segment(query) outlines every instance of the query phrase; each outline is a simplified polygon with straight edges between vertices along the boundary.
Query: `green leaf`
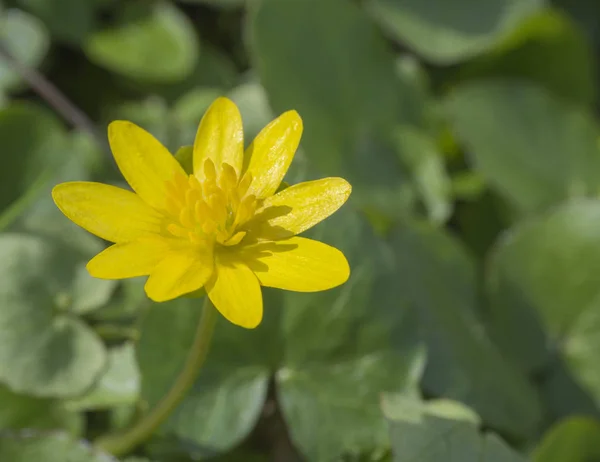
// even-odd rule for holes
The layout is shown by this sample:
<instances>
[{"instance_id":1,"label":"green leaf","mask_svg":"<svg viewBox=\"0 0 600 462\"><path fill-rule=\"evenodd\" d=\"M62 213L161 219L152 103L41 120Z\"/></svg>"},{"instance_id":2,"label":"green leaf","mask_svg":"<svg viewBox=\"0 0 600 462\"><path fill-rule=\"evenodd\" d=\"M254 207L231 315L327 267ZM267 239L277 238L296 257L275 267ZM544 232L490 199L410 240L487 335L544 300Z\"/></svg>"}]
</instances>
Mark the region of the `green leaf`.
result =
<instances>
[{"instance_id":1,"label":"green leaf","mask_svg":"<svg viewBox=\"0 0 600 462\"><path fill-rule=\"evenodd\" d=\"M435 223L441 224L447 221L452 212L453 206L451 195L451 182L445 167L444 160L434 140L427 133L407 126L401 126L396 133L396 140L399 156L408 167L412 174L416 189L419 193L427 211L428 218Z\"/></svg>"},{"instance_id":2,"label":"green leaf","mask_svg":"<svg viewBox=\"0 0 600 462\"><path fill-rule=\"evenodd\" d=\"M210 454L228 450L241 442L253 428L260 414L265 399L269 374L261 356L250 347L252 334L228 323L220 318L207 363L203 368L197 384L162 429L167 433L175 433L178 437L194 443ZM202 309L202 300L185 298L157 305L153 303L143 319L137 351L142 380L142 397L150 408L154 406L167 391L182 368L194 335Z\"/></svg>"},{"instance_id":3,"label":"green leaf","mask_svg":"<svg viewBox=\"0 0 600 462\"><path fill-rule=\"evenodd\" d=\"M400 312L380 310L372 297L374 269L382 266L383 253L362 219L351 208L345 208L312 231L309 236L340 247L350 260L353 271L350 280L340 288L316 294L300 294L264 289L265 313L263 321L256 330L243 330L220 318L207 362L194 388L163 429L187 443L196 443L195 453L209 455L224 451L239 443L254 427L265 402L269 377L275 372L276 391L282 406L283 415L294 443L308 460L330 460L347 452L358 454L388 447L388 432L379 404L380 393L386 390L395 391L414 390L421 374L424 358L418 343L407 332ZM151 307L144 319L138 353L142 376L142 395L151 407L165 393L182 366L201 310L201 300L183 299Z\"/></svg>"},{"instance_id":4,"label":"green leaf","mask_svg":"<svg viewBox=\"0 0 600 462\"><path fill-rule=\"evenodd\" d=\"M51 33L56 39L77 45L90 33L95 24L95 6L94 1L68 0L20 0L19 3L24 7L40 18L46 25Z\"/></svg>"},{"instance_id":5,"label":"green leaf","mask_svg":"<svg viewBox=\"0 0 600 462\"><path fill-rule=\"evenodd\" d=\"M73 275L82 263L81 256L69 249L40 237L6 233L0 236L0 261L4 262L0 267L0 298L4 300L0 316L0 380L16 391L39 396L72 396L80 394L90 387L105 365L106 355L103 345L94 333L81 321L68 312Z\"/></svg>"},{"instance_id":6,"label":"green leaf","mask_svg":"<svg viewBox=\"0 0 600 462\"><path fill-rule=\"evenodd\" d=\"M413 221L406 221L391 234L390 243L395 259L395 266L389 272L389 284L383 288L397 304L417 317L421 336L428 342L428 361L423 383L424 388L427 393L461 401L474 408L489 425L516 436L531 436L540 421L540 403L536 392L523 375L506 360L488 338L479 321L475 263L459 243L445 232L428 225Z\"/></svg>"},{"instance_id":7,"label":"green leaf","mask_svg":"<svg viewBox=\"0 0 600 462\"><path fill-rule=\"evenodd\" d=\"M0 137L4 154L0 163L0 212L33 187L38 195L41 190L41 186L49 181L51 176L58 168L62 162L66 140L63 126L47 111L32 104L24 103L12 105L0 111Z\"/></svg>"},{"instance_id":8,"label":"green leaf","mask_svg":"<svg viewBox=\"0 0 600 462\"><path fill-rule=\"evenodd\" d=\"M465 145L477 168L490 184L522 211L530 211L551 205L571 196L597 193L600 176L600 158L597 142L598 131L594 121L589 114L552 97L541 88L525 83L505 81L491 81L466 84L455 89L448 99L446 106L449 118L458 137Z\"/></svg>"},{"instance_id":9,"label":"green leaf","mask_svg":"<svg viewBox=\"0 0 600 462\"><path fill-rule=\"evenodd\" d=\"M124 8L121 13L121 21L113 27L92 34L84 44L84 50L91 61L116 73L145 82L170 82L181 81L192 72L198 58L199 50L199 42L190 19L169 2L156 2L150 7L134 10L139 4Z\"/></svg>"},{"instance_id":10,"label":"green leaf","mask_svg":"<svg viewBox=\"0 0 600 462\"><path fill-rule=\"evenodd\" d=\"M379 408L381 392L398 391L414 392L420 379L424 363L424 354L419 343L410 333L411 327L396 306L384 307L376 287L379 272L388 270L384 250L361 218L350 209L346 208L327 220L325 224L311 230L309 237L334 245L342 250L349 260L352 271L349 281L335 290L311 294L282 293L282 306L271 309L282 309L281 337L285 341L283 361L276 375L276 381L283 414L293 442L309 461L332 461L344 454L354 456L387 448L389 441L387 426Z\"/></svg>"},{"instance_id":11,"label":"green leaf","mask_svg":"<svg viewBox=\"0 0 600 462\"><path fill-rule=\"evenodd\" d=\"M514 357L518 354L513 345L525 346L530 344L538 350L537 355L523 365L532 369L544 365L548 354L543 348L560 351L576 381L595 398L596 404L600 403L600 369L597 362L597 352L600 347L599 339L600 319L599 289L595 275L600 265L600 202L582 199L559 207L537 219L531 220L517 227L498 244L490 264L488 291L491 300L490 313L491 323L503 326L503 345L509 344L513 346L509 351ZM528 340L535 334L535 341Z\"/></svg>"},{"instance_id":12,"label":"green leaf","mask_svg":"<svg viewBox=\"0 0 600 462\"><path fill-rule=\"evenodd\" d=\"M526 21L490 53L480 57L459 70L456 77L460 80L505 77L525 80L538 84L550 92L570 99L575 102L590 105L595 101L597 94L596 83L597 79L593 51L587 38L574 22L558 11L547 9L533 16Z\"/></svg>"},{"instance_id":13,"label":"green leaf","mask_svg":"<svg viewBox=\"0 0 600 462\"><path fill-rule=\"evenodd\" d=\"M20 10L11 8L4 11L0 10L0 38L7 50L17 61L25 66L35 68L39 66L46 55L50 44L49 36L43 24L36 18ZM12 89L21 82L21 78L13 66L3 58L0 58L0 90L8 90Z\"/></svg>"},{"instance_id":14,"label":"green leaf","mask_svg":"<svg viewBox=\"0 0 600 462\"><path fill-rule=\"evenodd\" d=\"M115 105L109 108L108 113L108 119L112 121L121 119L130 121L138 125L146 130L150 133L168 148L173 151L180 147L179 139L173 134L173 128L169 122L169 108L167 102L161 97L154 95L149 95L146 99L126 101L120 101Z\"/></svg>"},{"instance_id":15,"label":"green leaf","mask_svg":"<svg viewBox=\"0 0 600 462\"><path fill-rule=\"evenodd\" d=\"M172 138L176 139L179 146L186 145L192 145L195 139L199 124L205 112L213 101L222 94L219 90L211 88L197 88L179 97L173 104L169 120L173 133Z\"/></svg>"},{"instance_id":16,"label":"green leaf","mask_svg":"<svg viewBox=\"0 0 600 462\"><path fill-rule=\"evenodd\" d=\"M136 360L134 348L132 343L125 343L120 346L114 347L108 350L108 365L94 386L81 397L68 401L67 408L75 410L102 409L135 403L138 398L140 387L140 375Z\"/></svg>"},{"instance_id":17,"label":"green leaf","mask_svg":"<svg viewBox=\"0 0 600 462\"><path fill-rule=\"evenodd\" d=\"M551 363L545 363L543 367L533 372L538 373L540 377L540 391L547 409L548 415L555 421L572 416L577 414L595 417L600 417L600 411L593 398L576 379L570 372L565 360L559 357L556 354L551 357ZM514 344L523 344L521 332L517 331L514 337ZM529 326L525 323L523 323L525 328ZM539 325L533 325L539 329Z\"/></svg>"},{"instance_id":18,"label":"green leaf","mask_svg":"<svg viewBox=\"0 0 600 462\"><path fill-rule=\"evenodd\" d=\"M480 434L478 430L479 417L469 409L458 403L446 400L437 400L423 402L410 398L393 396L383 400L383 408L390 421L393 458L395 462L524 462L524 459L493 434Z\"/></svg>"},{"instance_id":19,"label":"green leaf","mask_svg":"<svg viewBox=\"0 0 600 462\"><path fill-rule=\"evenodd\" d=\"M227 91L237 83L239 78L237 69L235 64L230 56L213 47L207 43L202 43L202 53L198 57L197 63L193 70L184 80L169 84L159 84L145 85L148 94L159 94L171 102L176 100L186 94L200 88L215 89L219 89L223 92Z\"/></svg>"},{"instance_id":20,"label":"green leaf","mask_svg":"<svg viewBox=\"0 0 600 462\"><path fill-rule=\"evenodd\" d=\"M83 442L76 441L64 434L58 433L54 434L40 435L32 434L31 433L18 435L0 435L0 460L14 462L63 462L117 462L117 460L105 453L101 453L88 444Z\"/></svg>"},{"instance_id":21,"label":"green leaf","mask_svg":"<svg viewBox=\"0 0 600 462\"><path fill-rule=\"evenodd\" d=\"M342 175L354 185L353 200L366 208L370 206L390 215L402 214L403 208L399 203L406 202L407 188L405 176L395 155L389 133L401 112L398 80L395 75L393 54L374 26L355 4L344 0L327 0L290 1L266 0L251 5L250 32L253 62L275 113L279 114L292 108L298 111L304 122L303 151L319 171L326 175Z\"/></svg>"},{"instance_id":22,"label":"green leaf","mask_svg":"<svg viewBox=\"0 0 600 462\"><path fill-rule=\"evenodd\" d=\"M422 128L430 128L438 117L431 88L430 78L423 64L419 62L416 57L408 54L402 54L396 59L395 68L398 84L400 119L404 124L416 126Z\"/></svg>"},{"instance_id":23,"label":"green leaf","mask_svg":"<svg viewBox=\"0 0 600 462\"><path fill-rule=\"evenodd\" d=\"M276 117L270 106L264 87L257 81L251 80L236 87L228 93L228 97L232 99L239 108L243 119L245 144L248 145L260 131L264 127Z\"/></svg>"},{"instance_id":24,"label":"green leaf","mask_svg":"<svg viewBox=\"0 0 600 462\"><path fill-rule=\"evenodd\" d=\"M578 24L586 34L591 43L598 45L600 42L600 27L596 19L600 13L600 5L594 0L584 0L577 2L573 2L569 0L554 0L552 4L564 11L572 18L576 20Z\"/></svg>"},{"instance_id":25,"label":"green leaf","mask_svg":"<svg viewBox=\"0 0 600 462\"><path fill-rule=\"evenodd\" d=\"M23 428L41 430L49 430L64 429L74 434L78 434L82 431L83 421L79 414L68 410L64 407L62 403L48 399L41 399L15 393L4 387L0 387L0 430L18 430Z\"/></svg>"},{"instance_id":26,"label":"green leaf","mask_svg":"<svg viewBox=\"0 0 600 462\"><path fill-rule=\"evenodd\" d=\"M546 434L534 453L533 462L560 462L568 460L570 462L585 462L600 459L600 447L597 442L600 440L600 422L594 419L583 417L572 417L558 423Z\"/></svg>"},{"instance_id":27,"label":"green leaf","mask_svg":"<svg viewBox=\"0 0 600 462\"><path fill-rule=\"evenodd\" d=\"M419 370L424 358L421 351L417 350L412 354L403 355L393 351L382 351L365 354L357 359L291 368L284 368L279 371L277 377L282 408L293 442L310 461L328 461L345 454L357 455L389 447L388 427L377 408L382 390L403 390L410 386L410 370Z\"/></svg>"},{"instance_id":28,"label":"green leaf","mask_svg":"<svg viewBox=\"0 0 600 462\"><path fill-rule=\"evenodd\" d=\"M437 64L450 64L462 61L489 50L531 14L543 5L544 0L524 0L520 1L506 0L455 0L451 3L434 0L367 0L367 8L374 18L395 39L411 48L428 60Z\"/></svg>"},{"instance_id":29,"label":"green leaf","mask_svg":"<svg viewBox=\"0 0 600 462\"><path fill-rule=\"evenodd\" d=\"M119 327L119 322L136 320L141 309L148 306L150 302L144 291L144 286L147 278L143 277L138 277L124 280L120 282L115 294L111 299L110 302L99 309L91 313L91 317L97 321L113 323Z\"/></svg>"},{"instance_id":30,"label":"green leaf","mask_svg":"<svg viewBox=\"0 0 600 462\"><path fill-rule=\"evenodd\" d=\"M70 311L79 314L84 314L95 310L103 306L108 303L116 287L116 281L112 280L103 280L92 277L84 266L80 265L77 269L73 277L73 285L71 291Z\"/></svg>"},{"instance_id":31,"label":"green leaf","mask_svg":"<svg viewBox=\"0 0 600 462\"><path fill-rule=\"evenodd\" d=\"M247 0L182 0L183 2L190 3L203 3L208 5L215 6L222 8L235 8L243 6Z\"/></svg>"}]
</instances>

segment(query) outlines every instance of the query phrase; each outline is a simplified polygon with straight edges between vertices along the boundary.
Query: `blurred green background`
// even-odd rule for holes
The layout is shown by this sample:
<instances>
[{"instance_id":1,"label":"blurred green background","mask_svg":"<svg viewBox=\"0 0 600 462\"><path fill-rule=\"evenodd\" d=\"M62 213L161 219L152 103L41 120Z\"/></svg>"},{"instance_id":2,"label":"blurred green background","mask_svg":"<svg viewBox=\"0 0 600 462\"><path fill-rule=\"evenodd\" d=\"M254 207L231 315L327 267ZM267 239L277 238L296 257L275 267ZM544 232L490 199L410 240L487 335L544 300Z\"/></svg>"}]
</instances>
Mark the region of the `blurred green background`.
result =
<instances>
[{"instance_id":1,"label":"blurred green background","mask_svg":"<svg viewBox=\"0 0 600 462\"><path fill-rule=\"evenodd\" d=\"M84 264L106 244L71 224L53 205L49 189L65 180L92 180L124 185L105 144L108 121L128 118L150 131L172 150L191 143L202 113L217 95L228 95L241 107L248 143L261 127L284 110L297 109L305 121L304 140L286 180L291 183L324 176L344 176L354 185L351 198L341 211L314 229L311 235L344 250L352 265L352 277L344 287L308 295L265 290L265 320L257 330L247 332L220 319L207 366L190 395L155 436L123 461L134 462L248 461L543 462L599 462L600 456L600 139L598 108L600 33L599 0L3 0L0 9L0 462L113 462L87 443L103 433L125 428L159 400L181 367L201 310L201 299L182 299L158 305L147 301L141 280L116 282L91 279Z\"/></svg>"}]
</instances>

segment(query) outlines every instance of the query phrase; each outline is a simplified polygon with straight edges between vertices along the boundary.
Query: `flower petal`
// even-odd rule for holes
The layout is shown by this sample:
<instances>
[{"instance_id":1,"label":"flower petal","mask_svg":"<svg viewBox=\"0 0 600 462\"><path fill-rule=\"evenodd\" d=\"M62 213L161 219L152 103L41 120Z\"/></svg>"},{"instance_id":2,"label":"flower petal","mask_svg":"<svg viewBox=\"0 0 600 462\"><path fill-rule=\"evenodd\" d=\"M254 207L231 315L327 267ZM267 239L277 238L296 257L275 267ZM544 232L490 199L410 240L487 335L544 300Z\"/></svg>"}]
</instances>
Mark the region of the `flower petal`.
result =
<instances>
[{"instance_id":1,"label":"flower petal","mask_svg":"<svg viewBox=\"0 0 600 462\"><path fill-rule=\"evenodd\" d=\"M246 247L242 252L243 261L253 270L262 285L286 290L302 292L314 292L330 289L346 282L350 274L350 269L347 261L342 252L335 248L315 240L298 237L294 237L283 241L261 243Z\"/></svg>"},{"instance_id":2,"label":"flower petal","mask_svg":"<svg viewBox=\"0 0 600 462\"><path fill-rule=\"evenodd\" d=\"M203 167L206 159L210 157L219 171L223 162L231 165L239 176L241 172L243 161L243 129L241 115L236 105L229 98L220 97L213 102L201 120L193 147L193 159L194 173L200 180L204 179Z\"/></svg>"},{"instance_id":3,"label":"flower petal","mask_svg":"<svg viewBox=\"0 0 600 462\"><path fill-rule=\"evenodd\" d=\"M172 154L155 138L145 130L128 121L113 121L108 128L108 134L110 146L117 164L125 179L137 194L149 205L159 210L166 210L165 202L167 194L166 181L172 181L178 175L185 175L184 171Z\"/></svg>"},{"instance_id":4,"label":"flower petal","mask_svg":"<svg viewBox=\"0 0 600 462\"><path fill-rule=\"evenodd\" d=\"M241 262L217 257L216 273L206 287L209 298L214 305L225 318L232 323L245 328L254 328L262 321L263 304L260 286L256 277L250 269Z\"/></svg>"},{"instance_id":5,"label":"flower petal","mask_svg":"<svg viewBox=\"0 0 600 462\"><path fill-rule=\"evenodd\" d=\"M165 257L169 250L168 240L156 238L143 238L136 241L116 244L109 247L98 254L88 262L87 269L91 276L103 279L121 279L149 275L160 261Z\"/></svg>"},{"instance_id":6,"label":"flower petal","mask_svg":"<svg viewBox=\"0 0 600 462\"><path fill-rule=\"evenodd\" d=\"M167 301L200 289L206 282L213 272L214 266L213 256L211 247L196 248L189 247L182 249L172 250L165 257L152 271L145 286L146 293L151 300L158 302Z\"/></svg>"},{"instance_id":7,"label":"flower petal","mask_svg":"<svg viewBox=\"0 0 600 462\"><path fill-rule=\"evenodd\" d=\"M298 147L301 138L303 127L302 121L297 111L288 111L283 114L263 128L246 151L247 172L251 173L253 180L249 192L259 198L265 198L275 193L283 179Z\"/></svg>"},{"instance_id":8,"label":"flower petal","mask_svg":"<svg viewBox=\"0 0 600 462\"><path fill-rule=\"evenodd\" d=\"M345 203L351 192L351 185L344 179L334 177L300 183L289 187L276 194L265 199L261 208L253 220L248 223L248 227L253 235L262 239L275 240L288 238L309 229L335 212Z\"/></svg>"},{"instance_id":9,"label":"flower petal","mask_svg":"<svg viewBox=\"0 0 600 462\"><path fill-rule=\"evenodd\" d=\"M162 216L148 205L138 196L133 192L113 186L91 182L67 182L55 186L52 191L52 196L58 208L71 220L88 231L102 238L112 242L122 242L134 240L143 235L151 233L160 233L161 229Z\"/></svg>"}]
</instances>

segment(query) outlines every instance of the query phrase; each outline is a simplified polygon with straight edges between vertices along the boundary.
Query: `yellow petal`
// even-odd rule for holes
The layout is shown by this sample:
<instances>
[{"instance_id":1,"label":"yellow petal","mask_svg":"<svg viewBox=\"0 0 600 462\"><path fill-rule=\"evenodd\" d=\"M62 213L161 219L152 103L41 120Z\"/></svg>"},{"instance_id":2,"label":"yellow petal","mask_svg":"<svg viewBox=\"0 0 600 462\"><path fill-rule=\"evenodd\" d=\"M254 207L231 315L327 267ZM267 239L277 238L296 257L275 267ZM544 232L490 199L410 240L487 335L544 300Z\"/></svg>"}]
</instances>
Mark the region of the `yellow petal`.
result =
<instances>
[{"instance_id":1,"label":"yellow petal","mask_svg":"<svg viewBox=\"0 0 600 462\"><path fill-rule=\"evenodd\" d=\"M138 196L130 191L105 184L89 182L69 182L56 185L52 191L52 196L58 208L71 220L88 231L108 241L117 242L131 241L149 233L160 233L162 219L161 215L149 206Z\"/></svg>"},{"instance_id":2,"label":"yellow petal","mask_svg":"<svg viewBox=\"0 0 600 462\"><path fill-rule=\"evenodd\" d=\"M275 242L266 242L247 247L241 253L243 260L254 272L262 285L286 290L302 292L312 292L330 289L346 282L351 272L348 263L342 252L335 248L315 240L298 237L294 237L289 239Z\"/></svg>"},{"instance_id":3,"label":"yellow petal","mask_svg":"<svg viewBox=\"0 0 600 462\"><path fill-rule=\"evenodd\" d=\"M162 144L149 133L131 122L125 121L113 121L108 128L109 142L116 162L125 179L133 189L147 204L159 210L166 210L166 182L174 179L176 175L185 175L184 170L177 161Z\"/></svg>"},{"instance_id":4,"label":"yellow petal","mask_svg":"<svg viewBox=\"0 0 600 462\"><path fill-rule=\"evenodd\" d=\"M169 249L168 240L150 238L142 239L136 241L112 245L97 255L87 263L87 269L91 276L103 279L121 279L149 275L160 261L165 257Z\"/></svg>"},{"instance_id":5,"label":"yellow petal","mask_svg":"<svg viewBox=\"0 0 600 462\"><path fill-rule=\"evenodd\" d=\"M293 185L272 196L268 197L264 200L263 205L255 217L248 225L253 235L263 239L274 240L288 238L306 230L328 217L341 207L349 197L351 190L351 185L345 180L341 178L326 178Z\"/></svg>"},{"instance_id":6,"label":"yellow petal","mask_svg":"<svg viewBox=\"0 0 600 462\"><path fill-rule=\"evenodd\" d=\"M227 163L233 167L239 177L243 161L243 129L241 115L236 105L229 99L221 97L213 102L201 120L193 147L193 157L194 173L200 180L204 179L203 169L205 160L209 157L220 172L222 163Z\"/></svg>"},{"instance_id":7,"label":"yellow petal","mask_svg":"<svg viewBox=\"0 0 600 462\"><path fill-rule=\"evenodd\" d=\"M256 277L250 269L242 263L221 258L217 258L216 273L206 287L209 298L214 305L225 318L232 323L245 328L254 328L261 322L263 310L262 296L259 283Z\"/></svg>"},{"instance_id":8,"label":"yellow petal","mask_svg":"<svg viewBox=\"0 0 600 462\"><path fill-rule=\"evenodd\" d=\"M254 194L258 198L265 198L275 193L283 179L294 156L301 138L303 127L301 118L296 111L288 111L267 125L257 136L247 150L246 157L248 164L247 172L251 173L253 179L248 194Z\"/></svg>"},{"instance_id":9,"label":"yellow petal","mask_svg":"<svg viewBox=\"0 0 600 462\"><path fill-rule=\"evenodd\" d=\"M145 286L145 290L149 298L157 302L167 301L200 289L206 282L213 272L214 264L211 247L196 248L198 247L183 249L173 250L167 254L151 273Z\"/></svg>"}]
</instances>

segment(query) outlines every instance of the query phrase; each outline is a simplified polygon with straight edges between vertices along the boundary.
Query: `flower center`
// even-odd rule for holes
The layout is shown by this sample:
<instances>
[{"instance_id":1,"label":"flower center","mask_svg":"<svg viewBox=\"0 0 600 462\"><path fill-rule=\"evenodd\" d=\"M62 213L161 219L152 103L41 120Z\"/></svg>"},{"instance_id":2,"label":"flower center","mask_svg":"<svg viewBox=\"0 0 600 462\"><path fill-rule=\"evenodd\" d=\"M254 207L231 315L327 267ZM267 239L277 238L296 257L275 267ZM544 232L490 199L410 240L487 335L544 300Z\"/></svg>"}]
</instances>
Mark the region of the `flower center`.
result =
<instances>
[{"instance_id":1,"label":"flower center","mask_svg":"<svg viewBox=\"0 0 600 462\"><path fill-rule=\"evenodd\" d=\"M172 181L167 182L167 208L173 220L167 225L167 231L175 237L187 239L197 244L209 244L215 242L226 246L237 245L247 233L238 229L253 216L257 208L257 201L255 195L247 193L252 180L251 174L247 173L240 179L231 165L223 162L220 175L217 175L216 167L211 159L206 159L204 163L204 179L200 180L194 175L177 174Z\"/></svg>"}]
</instances>

